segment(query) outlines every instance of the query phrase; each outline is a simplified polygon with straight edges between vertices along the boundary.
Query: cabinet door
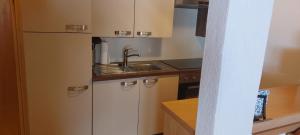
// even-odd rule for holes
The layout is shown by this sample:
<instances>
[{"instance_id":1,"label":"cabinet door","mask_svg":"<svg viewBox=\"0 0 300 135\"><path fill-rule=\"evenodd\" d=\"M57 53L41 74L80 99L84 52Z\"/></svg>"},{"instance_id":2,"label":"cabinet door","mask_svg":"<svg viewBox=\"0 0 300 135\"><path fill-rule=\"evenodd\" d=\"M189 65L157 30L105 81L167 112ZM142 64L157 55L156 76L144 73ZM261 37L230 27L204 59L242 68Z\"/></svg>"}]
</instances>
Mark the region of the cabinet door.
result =
<instances>
[{"instance_id":1,"label":"cabinet door","mask_svg":"<svg viewBox=\"0 0 300 135\"><path fill-rule=\"evenodd\" d=\"M93 32L93 36L108 37L133 37L134 21L134 1L136 0L92 0L92 16Z\"/></svg>"},{"instance_id":2,"label":"cabinet door","mask_svg":"<svg viewBox=\"0 0 300 135\"><path fill-rule=\"evenodd\" d=\"M191 133L189 132L179 123L178 122L174 117L169 115L169 114L165 112L164 115L164 133L162 134L167 135L193 135L196 133Z\"/></svg>"},{"instance_id":3,"label":"cabinet door","mask_svg":"<svg viewBox=\"0 0 300 135\"><path fill-rule=\"evenodd\" d=\"M21 11L23 19L23 30L33 32L76 32L91 33L91 0L21 0Z\"/></svg>"},{"instance_id":4,"label":"cabinet door","mask_svg":"<svg viewBox=\"0 0 300 135\"><path fill-rule=\"evenodd\" d=\"M139 119L138 134L141 135L149 135L161 133L163 132L163 122L164 124L163 112L161 108L161 102L175 100L177 99L178 87L178 76L167 76L163 77L159 77L161 78L153 77L149 77L142 80L140 80L140 94L139 115Z\"/></svg>"},{"instance_id":5,"label":"cabinet door","mask_svg":"<svg viewBox=\"0 0 300 135\"><path fill-rule=\"evenodd\" d=\"M27 94L29 118L30 135L91 135L92 127L92 90L91 81L92 77L91 42L90 43L91 35L85 34L40 34L28 33L24 35L24 43L26 68Z\"/></svg>"},{"instance_id":6,"label":"cabinet door","mask_svg":"<svg viewBox=\"0 0 300 135\"><path fill-rule=\"evenodd\" d=\"M174 0L134 0L136 1L135 6L135 36L138 37L171 37L172 35L173 26L174 6Z\"/></svg>"},{"instance_id":7,"label":"cabinet door","mask_svg":"<svg viewBox=\"0 0 300 135\"><path fill-rule=\"evenodd\" d=\"M137 135L138 117L139 92L139 85L137 79L131 80L122 80L102 82L94 82L93 85L93 135Z\"/></svg>"}]
</instances>

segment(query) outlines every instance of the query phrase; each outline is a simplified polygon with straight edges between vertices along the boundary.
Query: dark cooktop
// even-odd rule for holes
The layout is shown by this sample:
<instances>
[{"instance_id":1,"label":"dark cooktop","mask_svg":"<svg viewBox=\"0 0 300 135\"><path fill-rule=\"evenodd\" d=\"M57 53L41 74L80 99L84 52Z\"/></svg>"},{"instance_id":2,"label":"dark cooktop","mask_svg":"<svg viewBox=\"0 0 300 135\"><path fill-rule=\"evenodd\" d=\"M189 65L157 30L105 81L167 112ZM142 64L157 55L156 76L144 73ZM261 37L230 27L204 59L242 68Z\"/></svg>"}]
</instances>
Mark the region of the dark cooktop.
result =
<instances>
[{"instance_id":1,"label":"dark cooktop","mask_svg":"<svg viewBox=\"0 0 300 135\"><path fill-rule=\"evenodd\" d=\"M163 60L162 62L170 66L171 66L176 69L180 70L189 69L201 69L202 65L202 58L197 58L195 59L181 59L167 60Z\"/></svg>"}]
</instances>

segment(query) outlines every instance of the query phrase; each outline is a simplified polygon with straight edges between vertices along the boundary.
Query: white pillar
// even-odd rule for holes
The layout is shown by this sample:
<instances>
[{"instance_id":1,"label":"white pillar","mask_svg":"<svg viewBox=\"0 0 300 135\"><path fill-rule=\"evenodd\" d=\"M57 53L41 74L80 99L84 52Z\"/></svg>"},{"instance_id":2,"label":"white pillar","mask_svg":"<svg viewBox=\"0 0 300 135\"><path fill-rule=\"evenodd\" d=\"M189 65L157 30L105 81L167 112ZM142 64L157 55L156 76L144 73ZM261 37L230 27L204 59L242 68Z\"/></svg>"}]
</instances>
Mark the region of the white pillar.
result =
<instances>
[{"instance_id":1,"label":"white pillar","mask_svg":"<svg viewBox=\"0 0 300 135\"><path fill-rule=\"evenodd\" d=\"M207 33L204 55L204 59L200 92L198 116L196 131L196 135L250 135L252 130L253 118L257 93L259 86L262 71L263 63L272 13L273 4L273 0L210 0Z\"/></svg>"}]
</instances>

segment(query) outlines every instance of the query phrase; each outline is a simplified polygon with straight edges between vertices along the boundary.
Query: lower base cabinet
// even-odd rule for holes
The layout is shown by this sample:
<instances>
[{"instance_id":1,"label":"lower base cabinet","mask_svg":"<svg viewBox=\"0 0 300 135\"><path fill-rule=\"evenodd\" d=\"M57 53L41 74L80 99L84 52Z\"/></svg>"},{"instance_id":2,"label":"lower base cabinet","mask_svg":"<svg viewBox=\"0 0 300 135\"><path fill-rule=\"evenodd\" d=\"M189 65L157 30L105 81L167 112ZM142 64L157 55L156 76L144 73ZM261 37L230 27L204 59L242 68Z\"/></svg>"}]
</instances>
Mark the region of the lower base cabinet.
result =
<instances>
[{"instance_id":1,"label":"lower base cabinet","mask_svg":"<svg viewBox=\"0 0 300 135\"><path fill-rule=\"evenodd\" d=\"M164 128L163 126L164 118L163 112L161 109L161 102L173 100L177 100L178 86L178 82L179 78L177 74L173 76L148 77L131 79L108 81L94 82L93 87L93 135L151 135L155 134L162 133Z\"/></svg>"},{"instance_id":2,"label":"lower base cabinet","mask_svg":"<svg viewBox=\"0 0 300 135\"><path fill-rule=\"evenodd\" d=\"M154 77L142 78L140 81L140 95L139 112L139 116L138 135L149 135L158 134L163 132L164 116L164 114L161 108L161 103L167 101L175 100L177 99L178 89L178 77L176 76L164 76L162 77L158 77L160 78Z\"/></svg>"},{"instance_id":3,"label":"lower base cabinet","mask_svg":"<svg viewBox=\"0 0 300 135\"><path fill-rule=\"evenodd\" d=\"M194 135L194 133L191 133L186 130L182 125L181 127L181 124L177 122L174 118L167 113L165 113L164 118L164 135Z\"/></svg>"},{"instance_id":4,"label":"lower base cabinet","mask_svg":"<svg viewBox=\"0 0 300 135\"><path fill-rule=\"evenodd\" d=\"M126 80L122 80L99 82L94 82L93 85L93 135L137 135L138 116L139 94L139 83L137 79L128 79Z\"/></svg>"}]
</instances>

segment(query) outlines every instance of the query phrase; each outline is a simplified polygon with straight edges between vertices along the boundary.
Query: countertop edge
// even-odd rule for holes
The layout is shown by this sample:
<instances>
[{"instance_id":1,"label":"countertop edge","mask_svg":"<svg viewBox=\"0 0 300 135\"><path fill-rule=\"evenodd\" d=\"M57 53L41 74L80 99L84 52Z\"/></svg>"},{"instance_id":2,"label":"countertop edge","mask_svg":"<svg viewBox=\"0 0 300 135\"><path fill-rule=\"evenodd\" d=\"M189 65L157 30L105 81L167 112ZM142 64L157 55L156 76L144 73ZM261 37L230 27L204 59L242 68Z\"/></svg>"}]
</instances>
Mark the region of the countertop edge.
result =
<instances>
[{"instance_id":1,"label":"countertop edge","mask_svg":"<svg viewBox=\"0 0 300 135\"><path fill-rule=\"evenodd\" d=\"M137 73L121 74L115 74L105 75L97 76L93 74L92 81L103 81L116 80L123 79L138 78L143 77L156 76L173 75L179 75L179 71L175 70L177 71L169 71L153 72Z\"/></svg>"}]
</instances>

